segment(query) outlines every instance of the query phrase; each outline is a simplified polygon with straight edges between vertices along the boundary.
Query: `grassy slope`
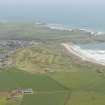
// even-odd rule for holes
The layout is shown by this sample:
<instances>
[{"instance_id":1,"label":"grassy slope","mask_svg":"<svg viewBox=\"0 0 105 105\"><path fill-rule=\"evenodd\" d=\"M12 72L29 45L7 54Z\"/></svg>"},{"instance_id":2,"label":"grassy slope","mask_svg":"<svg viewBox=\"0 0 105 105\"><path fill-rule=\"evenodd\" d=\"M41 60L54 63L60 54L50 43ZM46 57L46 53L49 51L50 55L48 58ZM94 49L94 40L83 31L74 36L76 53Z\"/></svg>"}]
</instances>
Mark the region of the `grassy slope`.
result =
<instances>
[{"instance_id":1,"label":"grassy slope","mask_svg":"<svg viewBox=\"0 0 105 105\"><path fill-rule=\"evenodd\" d=\"M71 96L68 100L67 105L104 105L105 103L104 96L105 98L105 84L104 86L105 80L105 76L103 74L99 74L94 71L86 71L88 72L84 71L86 72L72 72L64 73L66 72L58 73L54 73L50 75L51 77L60 83L72 90L71 92Z\"/></svg>"},{"instance_id":2,"label":"grassy slope","mask_svg":"<svg viewBox=\"0 0 105 105\"><path fill-rule=\"evenodd\" d=\"M63 104L68 93L66 92L70 91L64 86L47 76L45 75L38 74L34 75L18 70L14 68L12 68L8 71L2 72L0 72L0 84L3 84L1 85L0 86L0 91L3 91L12 90L19 87L24 88L31 88L33 89L35 93L34 95L24 96L24 98L21 105L34 105L36 104L41 105L45 104L43 105L49 105L49 102L50 104L52 99L52 104L50 105L63 105Z\"/></svg>"},{"instance_id":3,"label":"grassy slope","mask_svg":"<svg viewBox=\"0 0 105 105\"><path fill-rule=\"evenodd\" d=\"M17 50L16 53L12 56L14 63L15 64L17 68L30 72L35 73L42 72L40 73L49 72L64 71L68 72L66 71L87 71L88 69L92 69L92 71L96 70L95 71L99 69L100 70L105 70L105 68L100 66L87 63L82 61L77 58L73 58L73 56L69 54L70 55L68 55L64 53L68 51L64 51L63 47L59 44L55 44L57 45L55 46L52 44L39 44L35 46L30 48L22 48Z\"/></svg>"},{"instance_id":4,"label":"grassy slope","mask_svg":"<svg viewBox=\"0 0 105 105\"><path fill-rule=\"evenodd\" d=\"M17 57L19 62L23 64L26 58L26 54L28 56L32 56L32 58L29 57L28 62L24 67L26 67L24 70L30 72L31 68L27 70L27 65L31 64L29 62L34 59L34 63L32 64L40 66L40 69L36 69L36 66L35 69L39 71L40 70L42 71L46 69L47 68L48 70L54 70L54 72L53 73L49 73L48 76L52 78L54 80L61 84L65 87L70 90L70 93L68 93L69 97L67 98L65 98L65 93L63 93L63 96L59 94L52 94L54 95L59 97L59 100L58 97L56 101L57 103L60 99L61 100L65 99L67 101L63 101L62 104L59 105L64 105L64 103L66 103L65 105L103 105L105 104L104 98L105 96L105 84L104 86L105 81L104 72L97 72L98 69L99 71L103 68L100 67L88 64L86 65L76 64L74 63L72 58L64 55L61 53L57 53L60 51L56 50L54 50L44 47L46 46L41 47L39 46L34 47L36 48L31 48L27 50L28 49L23 49L16 54L15 58ZM36 102L36 104L41 105L44 103L45 105L48 103L49 105L49 101L43 98L45 97L49 97L46 99L52 99L52 95L51 96L47 94L45 95L40 94L39 96L35 98ZM56 55L56 60L54 59L53 63L51 62L49 54L50 55ZM31 103L31 101L23 101L23 105L24 105L27 103ZM25 50L25 54L21 52ZM56 105L56 103L52 103L52 105ZM31 99L29 100L35 100L32 98L30 96ZM34 58L33 54L37 56ZM48 62L44 62L45 59ZM24 99L30 98L28 97L24 97L26 98ZM42 97L42 101L38 101L41 99ZM19 65L16 67L20 67L20 64ZM59 70L61 72L56 72ZM55 97L53 97L53 98L55 101ZM54 101L52 100L51 102L56 102ZM20 59L22 59L22 61L19 60ZM22 56L25 55L24 57ZM38 61L37 59L38 57ZM18 58L19 57L21 58ZM53 69L52 68L53 66Z\"/></svg>"},{"instance_id":5,"label":"grassy slope","mask_svg":"<svg viewBox=\"0 0 105 105\"><path fill-rule=\"evenodd\" d=\"M69 58L63 55L56 50L50 48L50 49L44 46L43 46L37 45L39 46L36 46L32 48L28 48L20 49L13 55L13 59L16 65L16 67L22 69L26 71L32 72L36 73L34 72L41 72L54 71L52 72L57 71L66 71L71 69L70 61Z\"/></svg>"},{"instance_id":6,"label":"grassy slope","mask_svg":"<svg viewBox=\"0 0 105 105\"><path fill-rule=\"evenodd\" d=\"M18 70L14 68L12 68L8 71L2 72L0 72L0 84L3 84L1 85L0 86L0 90L12 90L18 87L28 88L27 87L33 88L33 89L35 93L34 95L24 96L23 100L21 105L31 105L35 104L40 105L64 105L65 102L66 104L67 105L95 105L104 105L105 103L104 99L105 95L105 87L104 82L105 84L105 78L103 73L101 74L94 71L70 72L62 72L56 73L58 72L53 73L43 74L31 74Z\"/></svg>"}]
</instances>

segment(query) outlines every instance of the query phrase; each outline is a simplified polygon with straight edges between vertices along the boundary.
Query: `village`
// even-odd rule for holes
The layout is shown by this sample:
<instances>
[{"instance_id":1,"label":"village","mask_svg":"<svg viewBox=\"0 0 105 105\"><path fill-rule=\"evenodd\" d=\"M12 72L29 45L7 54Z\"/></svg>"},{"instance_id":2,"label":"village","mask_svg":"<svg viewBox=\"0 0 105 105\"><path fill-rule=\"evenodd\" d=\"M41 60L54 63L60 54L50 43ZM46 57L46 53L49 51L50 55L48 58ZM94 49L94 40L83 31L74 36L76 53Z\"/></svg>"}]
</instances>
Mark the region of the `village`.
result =
<instances>
[{"instance_id":1,"label":"village","mask_svg":"<svg viewBox=\"0 0 105 105\"><path fill-rule=\"evenodd\" d=\"M21 98L25 95L30 95L34 94L34 92L32 88L17 88L11 91L6 91L2 92L4 91L0 92L0 97L5 97L7 101L11 100L14 101L12 100L16 101L16 99L20 97Z\"/></svg>"},{"instance_id":2,"label":"village","mask_svg":"<svg viewBox=\"0 0 105 105\"><path fill-rule=\"evenodd\" d=\"M17 49L27 47L31 47L37 44L38 44L38 43L34 41L30 41L18 40L0 40L0 69L6 68L7 67L11 65L12 65L13 62L12 61L10 58L11 55L16 52Z\"/></svg>"}]
</instances>

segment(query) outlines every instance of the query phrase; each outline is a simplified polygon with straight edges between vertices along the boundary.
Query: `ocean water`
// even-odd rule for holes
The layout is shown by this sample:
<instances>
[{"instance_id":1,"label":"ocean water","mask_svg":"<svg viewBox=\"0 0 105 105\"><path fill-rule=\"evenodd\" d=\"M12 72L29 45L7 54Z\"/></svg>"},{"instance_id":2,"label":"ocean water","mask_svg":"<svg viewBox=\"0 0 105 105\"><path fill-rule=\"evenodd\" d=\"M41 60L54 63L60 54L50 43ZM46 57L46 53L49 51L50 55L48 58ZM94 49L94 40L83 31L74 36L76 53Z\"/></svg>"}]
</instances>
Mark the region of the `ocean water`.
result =
<instances>
[{"instance_id":1,"label":"ocean water","mask_svg":"<svg viewBox=\"0 0 105 105\"><path fill-rule=\"evenodd\" d=\"M81 49L88 50L86 49L93 50L105 50L105 42L101 43L94 43L90 44L92 43L84 44L78 44L78 47L79 45Z\"/></svg>"},{"instance_id":2,"label":"ocean water","mask_svg":"<svg viewBox=\"0 0 105 105\"><path fill-rule=\"evenodd\" d=\"M73 45L71 46L70 44L69 48L67 44L66 47L69 51L73 53L77 56L83 60L84 60L95 63L100 64L105 66L105 44L104 46L105 43L104 43L99 44L101 43L97 44L93 44L89 45L91 44L81 45ZM100 44L104 44L102 45Z\"/></svg>"},{"instance_id":3,"label":"ocean water","mask_svg":"<svg viewBox=\"0 0 105 105\"><path fill-rule=\"evenodd\" d=\"M48 23L61 24L68 25L75 28L83 28L90 29L92 30L105 32L105 7L103 6L86 6L64 5L58 5L46 6L40 5L42 6L32 5L18 5L12 6L9 5L5 6L0 6L0 20L3 21L39 21Z\"/></svg>"},{"instance_id":4,"label":"ocean water","mask_svg":"<svg viewBox=\"0 0 105 105\"><path fill-rule=\"evenodd\" d=\"M77 51L80 56L81 54L81 57L85 60L89 61L90 62L101 64L105 66L105 42L101 43L95 43L81 44L75 45L74 47L76 51L76 53Z\"/></svg>"}]
</instances>

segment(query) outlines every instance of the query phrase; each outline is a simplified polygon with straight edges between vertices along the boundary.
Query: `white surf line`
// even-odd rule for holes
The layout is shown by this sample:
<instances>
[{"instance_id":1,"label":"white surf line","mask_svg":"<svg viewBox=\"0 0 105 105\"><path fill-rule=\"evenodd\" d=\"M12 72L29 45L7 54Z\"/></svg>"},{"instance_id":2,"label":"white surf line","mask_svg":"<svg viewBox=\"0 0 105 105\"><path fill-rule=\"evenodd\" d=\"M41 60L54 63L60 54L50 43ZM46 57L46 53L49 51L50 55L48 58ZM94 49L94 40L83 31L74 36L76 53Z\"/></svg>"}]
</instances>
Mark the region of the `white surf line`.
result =
<instances>
[{"instance_id":1,"label":"white surf line","mask_svg":"<svg viewBox=\"0 0 105 105\"><path fill-rule=\"evenodd\" d=\"M70 31L77 30L82 31L88 33L90 33L90 35L95 35L93 36L101 35L105 35L105 32L101 32L100 30L100 32L93 30L84 28L74 27L75 28L72 27L60 24L49 24L51 23L47 24L47 23L42 26L44 26L49 28L49 29L63 31Z\"/></svg>"},{"instance_id":2,"label":"white surf line","mask_svg":"<svg viewBox=\"0 0 105 105\"><path fill-rule=\"evenodd\" d=\"M100 64L105 66L105 60L100 59L98 55L98 57L96 56L93 57L92 54L91 54L87 51L81 49L77 46L71 43L71 46L70 43L62 43L61 45L63 46L71 53L85 61L88 61L94 63Z\"/></svg>"},{"instance_id":3,"label":"white surf line","mask_svg":"<svg viewBox=\"0 0 105 105\"><path fill-rule=\"evenodd\" d=\"M77 56L83 60L85 60L85 58L76 52L73 48L73 44L71 42L71 47L70 45L66 43L62 43L61 45L62 45L71 53Z\"/></svg>"},{"instance_id":4,"label":"white surf line","mask_svg":"<svg viewBox=\"0 0 105 105\"><path fill-rule=\"evenodd\" d=\"M59 24L55 24L42 22L38 21L40 22L35 22L36 25L39 25L44 26L48 28L53 30L66 31L73 31L77 30L82 31L88 33L90 33L90 35L95 35L93 36L101 35L105 35L105 34L104 30L103 32L101 31L97 31L93 29L86 28L74 27L67 25Z\"/></svg>"},{"instance_id":5,"label":"white surf line","mask_svg":"<svg viewBox=\"0 0 105 105\"><path fill-rule=\"evenodd\" d=\"M71 31L74 30L69 27L70 26L65 26L60 24L46 24L48 25L43 25L45 26L49 28L49 29L62 31Z\"/></svg>"}]
</instances>

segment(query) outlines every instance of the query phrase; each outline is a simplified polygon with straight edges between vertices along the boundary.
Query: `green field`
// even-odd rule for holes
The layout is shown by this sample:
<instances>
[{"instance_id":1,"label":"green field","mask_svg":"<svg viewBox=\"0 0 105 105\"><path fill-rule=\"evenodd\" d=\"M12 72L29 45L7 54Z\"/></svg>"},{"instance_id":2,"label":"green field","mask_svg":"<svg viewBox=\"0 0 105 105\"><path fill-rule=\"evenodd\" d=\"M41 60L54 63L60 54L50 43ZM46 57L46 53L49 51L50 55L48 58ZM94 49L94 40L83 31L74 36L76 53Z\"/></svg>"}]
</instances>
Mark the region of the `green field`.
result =
<instances>
[{"instance_id":1,"label":"green field","mask_svg":"<svg viewBox=\"0 0 105 105\"><path fill-rule=\"evenodd\" d=\"M51 105L63 105L64 102L68 94L68 93L70 90L61 84L49 77L50 76L38 74L33 75L16 69L14 68L13 70L13 68L8 71L2 72L0 72L0 84L3 84L1 85L0 86L0 91L8 91L6 90L11 91L15 89L16 88L20 88L18 87L25 88L32 88L34 91L34 95L32 95L24 96L23 100L21 105L32 105L34 104L43 105L44 101L46 105L50 105L48 104L51 103Z\"/></svg>"},{"instance_id":2,"label":"green field","mask_svg":"<svg viewBox=\"0 0 105 105\"><path fill-rule=\"evenodd\" d=\"M105 84L104 86L105 81L104 74L100 74L94 71L74 72L59 72L43 74L30 74L27 72L22 71L14 68L12 68L7 71L0 72L0 84L3 84L1 85L0 86L0 91L5 91L9 90L9 91L19 87L24 88L31 88L34 90L34 94L32 95L25 95L21 103L21 105L62 105L101 105L105 105L104 96L105 98ZM6 105L4 104L0 104L1 105Z\"/></svg>"},{"instance_id":3,"label":"green field","mask_svg":"<svg viewBox=\"0 0 105 105\"><path fill-rule=\"evenodd\" d=\"M6 98L4 97L0 97L0 105L6 105L7 103Z\"/></svg>"},{"instance_id":4,"label":"green field","mask_svg":"<svg viewBox=\"0 0 105 105\"><path fill-rule=\"evenodd\" d=\"M50 94L38 94L31 96L25 96L23 100L22 105L34 105L32 104L39 105L64 105L65 99L66 101L67 93L52 93Z\"/></svg>"},{"instance_id":5,"label":"green field","mask_svg":"<svg viewBox=\"0 0 105 105\"><path fill-rule=\"evenodd\" d=\"M105 79L104 72L100 73L94 70L95 71L90 71L93 69L82 68L81 70L81 66L73 67L74 68L70 68L75 71L71 71L65 72L66 71L60 72L47 73L43 74L37 73L34 74L17 69L13 68L8 69L10 70L0 72L0 84L3 84L1 85L0 86L0 90L2 91L13 90L16 88L20 87L27 88L31 88L33 89L35 93L33 95L29 95L25 96L24 97L21 103L21 105L34 105L32 104L39 105L72 105L70 104L75 105L104 105L105 103L104 99L105 95L105 87L104 82L105 84ZM83 69L85 70L82 70Z\"/></svg>"},{"instance_id":6,"label":"green field","mask_svg":"<svg viewBox=\"0 0 105 105\"><path fill-rule=\"evenodd\" d=\"M67 103L67 105L104 105L105 103L105 99L104 101L105 95L105 87L104 82L105 84L105 78L104 74L100 74L94 71L87 71L83 72L70 72L66 73L64 72L60 73L50 74L51 77L55 80L67 87L71 90L71 94L70 98Z\"/></svg>"}]
</instances>

